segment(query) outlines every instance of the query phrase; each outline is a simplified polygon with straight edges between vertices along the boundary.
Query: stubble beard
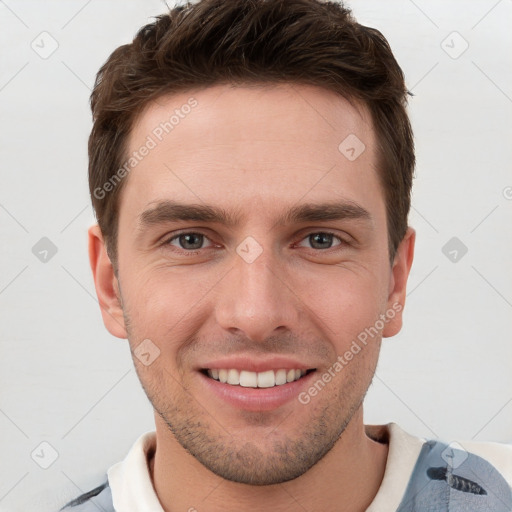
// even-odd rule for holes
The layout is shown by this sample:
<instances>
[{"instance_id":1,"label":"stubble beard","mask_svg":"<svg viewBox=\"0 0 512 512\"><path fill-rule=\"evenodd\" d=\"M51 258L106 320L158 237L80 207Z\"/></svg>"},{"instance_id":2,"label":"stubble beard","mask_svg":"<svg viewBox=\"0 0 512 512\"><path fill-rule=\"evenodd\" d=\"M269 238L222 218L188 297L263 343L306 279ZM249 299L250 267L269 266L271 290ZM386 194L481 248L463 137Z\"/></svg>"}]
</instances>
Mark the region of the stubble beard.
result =
<instances>
[{"instance_id":1,"label":"stubble beard","mask_svg":"<svg viewBox=\"0 0 512 512\"><path fill-rule=\"evenodd\" d=\"M317 406L312 403L300 407L315 407L306 425L293 424L295 416L293 412L269 429L269 412L249 412L242 414L248 426L261 427L255 431L261 436L259 444L256 434L249 439L241 439L236 430L224 424L188 393L177 385L171 393L144 381L139 374L142 385L154 409L163 420L171 434L181 446L207 469L224 479L234 482L258 486L278 484L292 480L304 474L324 457L336 444L362 404L368 388L351 400L347 400L349 388L353 392L353 383L347 381L338 393L336 399L324 406ZM294 433L293 437L283 431L291 425Z\"/></svg>"},{"instance_id":2,"label":"stubble beard","mask_svg":"<svg viewBox=\"0 0 512 512\"><path fill-rule=\"evenodd\" d=\"M182 447L206 468L223 479L238 483L260 486L278 484L292 480L304 474L324 457L336 444L356 413L361 407L374 375L376 360L365 384L355 368L346 368L342 371L349 374L335 393L323 389L311 403L300 407L312 407L312 412L306 425L293 425L295 414L291 413L262 436L260 447L254 438L241 440L237 432L217 419L196 399L187 391L179 381L180 376L174 376L165 368L154 362L155 368L150 373L132 355L138 376L144 390L154 409L166 424L169 431ZM243 414L249 426L267 426L272 418L265 412L247 412ZM128 338L132 348L132 327L129 316L123 308ZM316 402L324 393L332 395L324 406ZM291 424L295 437L283 433L284 428ZM170 390L161 386L161 382L166 382L174 389ZM360 370L366 366L363 361ZM152 379L146 378L152 373Z\"/></svg>"}]
</instances>

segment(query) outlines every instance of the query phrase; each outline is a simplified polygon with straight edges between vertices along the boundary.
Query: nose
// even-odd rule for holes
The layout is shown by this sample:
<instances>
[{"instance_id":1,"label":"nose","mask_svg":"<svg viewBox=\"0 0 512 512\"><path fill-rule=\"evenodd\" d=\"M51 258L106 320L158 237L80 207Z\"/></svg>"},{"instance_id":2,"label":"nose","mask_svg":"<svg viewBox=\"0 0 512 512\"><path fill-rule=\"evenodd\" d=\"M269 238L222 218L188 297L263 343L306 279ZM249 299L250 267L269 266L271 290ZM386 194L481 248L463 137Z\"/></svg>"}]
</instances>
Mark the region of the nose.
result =
<instances>
[{"instance_id":1,"label":"nose","mask_svg":"<svg viewBox=\"0 0 512 512\"><path fill-rule=\"evenodd\" d=\"M221 282L217 290L215 313L218 325L231 333L242 334L256 342L261 342L280 330L296 330L297 324L300 317L300 301L293 289L293 283L289 276L284 270L283 262L279 262L272 254L270 250L265 250L253 261L247 260L237 254L234 255L234 264L232 268Z\"/></svg>"}]
</instances>

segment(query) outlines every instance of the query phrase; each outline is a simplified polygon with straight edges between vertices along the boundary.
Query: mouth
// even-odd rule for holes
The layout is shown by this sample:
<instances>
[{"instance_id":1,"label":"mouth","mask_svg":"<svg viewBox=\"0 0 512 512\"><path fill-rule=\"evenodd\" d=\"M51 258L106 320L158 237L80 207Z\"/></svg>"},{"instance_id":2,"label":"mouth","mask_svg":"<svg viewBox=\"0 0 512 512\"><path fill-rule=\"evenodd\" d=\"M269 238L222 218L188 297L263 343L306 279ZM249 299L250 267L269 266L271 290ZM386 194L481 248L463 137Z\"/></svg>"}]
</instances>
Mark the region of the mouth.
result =
<instances>
[{"instance_id":1,"label":"mouth","mask_svg":"<svg viewBox=\"0 0 512 512\"><path fill-rule=\"evenodd\" d=\"M268 368L258 372L230 368L203 368L198 371L205 395L214 404L220 399L220 403L227 404L235 411L269 412L276 411L285 406L291 407L294 402L299 403L299 396L314 380L318 371L312 368L291 368L285 369L281 368L273 370ZM217 412L222 411L222 408L217 408Z\"/></svg>"},{"instance_id":2,"label":"mouth","mask_svg":"<svg viewBox=\"0 0 512 512\"><path fill-rule=\"evenodd\" d=\"M201 361L196 368L200 385L205 397L214 404L229 405L228 409L217 408L217 411L225 411L228 415L236 411L270 412L279 410L283 407L290 408L296 402L301 407L299 400L299 394L312 385L319 373L318 365L311 361L278 354L263 357L248 353L241 353L233 356Z\"/></svg>"},{"instance_id":3,"label":"mouth","mask_svg":"<svg viewBox=\"0 0 512 512\"><path fill-rule=\"evenodd\" d=\"M205 368L200 370L202 374L213 380L217 381L223 384L245 388L272 388L286 385L300 380L316 370L315 368L303 369L299 368L291 369L286 369L282 368L257 372L232 368L224 368L220 369L216 368Z\"/></svg>"}]
</instances>

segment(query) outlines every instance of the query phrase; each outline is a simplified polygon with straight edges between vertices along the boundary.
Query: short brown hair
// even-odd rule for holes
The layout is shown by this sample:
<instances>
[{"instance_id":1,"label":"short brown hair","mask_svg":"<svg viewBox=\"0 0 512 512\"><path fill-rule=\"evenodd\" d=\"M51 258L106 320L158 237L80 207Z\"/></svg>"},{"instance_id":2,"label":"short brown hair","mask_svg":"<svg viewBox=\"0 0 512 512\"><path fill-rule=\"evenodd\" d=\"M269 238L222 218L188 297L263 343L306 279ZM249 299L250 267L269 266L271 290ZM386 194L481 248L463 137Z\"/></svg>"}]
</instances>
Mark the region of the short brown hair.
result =
<instances>
[{"instance_id":1,"label":"short brown hair","mask_svg":"<svg viewBox=\"0 0 512 512\"><path fill-rule=\"evenodd\" d=\"M369 110L378 142L379 174L385 196L390 260L393 261L398 246L406 233L415 160L412 129L406 112L407 92L402 71L395 59L388 43L378 30L358 24L348 9L338 2L315 0L202 0L196 3L177 6L140 29L131 44L122 45L113 52L98 72L91 98L91 106L94 124L89 139L89 185L93 206L113 264L116 269L119 195L126 179L119 180L119 171L127 159L127 143L134 121L148 103L162 95L220 84L287 83L319 86L348 98L361 101Z\"/></svg>"}]
</instances>

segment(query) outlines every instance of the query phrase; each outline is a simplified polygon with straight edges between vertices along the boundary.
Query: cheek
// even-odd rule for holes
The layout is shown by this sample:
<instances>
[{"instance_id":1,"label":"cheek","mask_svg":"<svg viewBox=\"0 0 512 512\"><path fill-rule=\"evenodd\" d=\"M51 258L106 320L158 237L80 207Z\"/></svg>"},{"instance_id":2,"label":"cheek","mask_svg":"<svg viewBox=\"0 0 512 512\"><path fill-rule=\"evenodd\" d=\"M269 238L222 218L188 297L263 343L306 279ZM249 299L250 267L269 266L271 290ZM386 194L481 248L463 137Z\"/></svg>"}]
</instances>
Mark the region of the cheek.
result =
<instances>
[{"instance_id":1,"label":"cheek","mask_svg":"<svg viewBox=\"0 0 512 512\"><path fill-rule=\"evenodd\" d=\"M132 334L138 337L147 337L163 344L164 340L166 347L171 339L184 339L193 326L190 321L193 316L195 324L208 292L213 289L219 277L216 273L192 271L184 268L169 268L165 269L146 265L142 271L140 267L131 273L125 273L128 279L123 281L123 297L125 309L129 316L133 330Z\"/></svg>"},{"instance_id":2,"label":"cheek","mask_svg":"<svg viewBox=\"0 0 512 512\"><path fill-rule=\"evenodd\" d=\"M338 353L351 343L361 332L375 324L386 303L385 298L386 287L384 281L379 282L377 276L363 269L354 270L339 269L322 279L314 278L305 280L303 285L304 301L313 313L312 317L321 331L326 336L332 340Z\"/></svg>"}]
</instances>

